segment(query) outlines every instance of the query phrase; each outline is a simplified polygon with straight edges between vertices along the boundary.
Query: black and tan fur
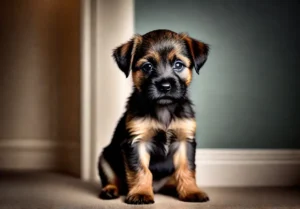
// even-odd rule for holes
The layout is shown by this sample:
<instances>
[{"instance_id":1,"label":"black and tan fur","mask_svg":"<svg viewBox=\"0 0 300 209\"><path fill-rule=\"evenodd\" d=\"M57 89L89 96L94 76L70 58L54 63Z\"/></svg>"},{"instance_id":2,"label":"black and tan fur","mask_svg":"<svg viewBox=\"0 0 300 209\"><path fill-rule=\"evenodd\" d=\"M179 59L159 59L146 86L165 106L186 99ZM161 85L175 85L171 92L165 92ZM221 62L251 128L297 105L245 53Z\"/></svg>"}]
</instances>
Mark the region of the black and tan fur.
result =
<instances>
[{"instance_id":1,"label":"black and tan fur","mask_svg":"<svg viewBox=\"0 0 300 209\"><path fill-rule=\"evenodd\" d=\"M116 127L111 143L104 149L99 159L99 173L103 186L100 197L106 199L116 198L123 193L127 194L125 202L131 204L147 204L154 203L154 192L167 189L177 195L181 201L200 202L208 201L208 196L197 187L195 179L195 155L196 143L195 139L196 123L191 101L188 96L188 88L192 79L193 67L198 74L208 55L208 45L194 39L185 34L180 34L167 30L156 30L143 35L135 35L131 40L115 49L113 55L118 66L128 78L131 70L134 87L133 92L128 100L126 111Z\"/></svg>"}]
</instances>

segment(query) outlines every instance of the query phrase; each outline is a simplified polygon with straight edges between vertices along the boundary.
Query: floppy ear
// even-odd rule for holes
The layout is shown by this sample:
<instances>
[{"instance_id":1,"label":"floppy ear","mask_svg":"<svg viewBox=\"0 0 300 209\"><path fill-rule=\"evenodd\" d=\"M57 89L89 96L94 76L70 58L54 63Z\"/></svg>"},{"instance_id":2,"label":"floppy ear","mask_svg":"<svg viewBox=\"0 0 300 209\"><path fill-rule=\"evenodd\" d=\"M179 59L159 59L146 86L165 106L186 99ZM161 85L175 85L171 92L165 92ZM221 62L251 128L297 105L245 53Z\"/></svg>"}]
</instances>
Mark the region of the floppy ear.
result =
<instances>
[{"instance_id":1,"label":"floppy ear","mask_svg":"<svg viewBox=\"0 0 300 209\"><path fill-rule=\"evenodd\" d=\"M190 37L186 36L185 39L186 43L193 60L193 64L195 69L198 75L200 69L205 63L207 59L209 51L209 45L202 42L194 39Z\"/></svg>"},{"instance_id":2,"label":"floppy ear","mask_svg":"<svg viewBox=\"0 0 300 209\"><path fill-rule=\"evenodd\" d=\"M127 78L129 74L132 66L133 57L134 57L137 45L141 42L141 36L139 35L137 35L129 41L113 50L113 56L115 60L115 61L120 69L121 70L125 73L125 74Z\"/></svg>"}]
</instances>

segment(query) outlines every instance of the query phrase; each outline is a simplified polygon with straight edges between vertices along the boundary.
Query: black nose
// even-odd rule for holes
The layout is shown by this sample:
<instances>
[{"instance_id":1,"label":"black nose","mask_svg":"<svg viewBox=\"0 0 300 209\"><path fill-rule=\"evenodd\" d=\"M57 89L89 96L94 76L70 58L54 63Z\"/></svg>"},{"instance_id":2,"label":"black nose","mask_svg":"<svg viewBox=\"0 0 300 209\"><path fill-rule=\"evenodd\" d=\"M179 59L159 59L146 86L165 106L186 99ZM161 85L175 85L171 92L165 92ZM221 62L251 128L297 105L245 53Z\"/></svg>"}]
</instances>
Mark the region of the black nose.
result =
<instances>
[{"instance_id":1,"label":"black nose","mask_svg":"<svg viewBox=\"0 0 300 209\"><path fill-rule=\"evenodd\" d=\"M167 81L163 81L165 82L160 82L158 85L158 89L161 91L166 93L167 92L171 90L171 84Z\"/></svg>"}]
</instances>

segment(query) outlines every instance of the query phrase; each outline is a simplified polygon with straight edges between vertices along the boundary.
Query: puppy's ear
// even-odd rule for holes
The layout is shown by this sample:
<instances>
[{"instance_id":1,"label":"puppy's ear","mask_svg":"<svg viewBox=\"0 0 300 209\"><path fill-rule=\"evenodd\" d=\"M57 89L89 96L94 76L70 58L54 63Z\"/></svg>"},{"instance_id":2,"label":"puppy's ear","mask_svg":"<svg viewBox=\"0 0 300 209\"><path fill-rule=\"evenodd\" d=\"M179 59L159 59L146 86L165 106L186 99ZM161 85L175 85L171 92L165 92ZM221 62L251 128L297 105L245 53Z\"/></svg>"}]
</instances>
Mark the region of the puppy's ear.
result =
<instances>
[{"instance_id":1,"label":"puppy's ear","mask_svg":"<svg viewBox=\"0 0 300 209\"><path fill-rule=\"evenodd\" d=\"M209 45L185 35L184 38L191 56L193 60L193 64L195 69L198 75L200 69L205 63L207 59L209 51Z\"/></svg>"},{"instance_id":2,"label":"puppy's ear","mask_svg":"<svg viewBox=\"0 0 300 209\"><path fill-rule=\"evenodd\" d=\"M136 51L137 46L141 43L142 37L139 35L137 35L134 37L129 41L113 50L113 56L119 68L125 73L125 74L127 78L129 74L132 66L132 62Z\"/></svg>"}]
</instances>

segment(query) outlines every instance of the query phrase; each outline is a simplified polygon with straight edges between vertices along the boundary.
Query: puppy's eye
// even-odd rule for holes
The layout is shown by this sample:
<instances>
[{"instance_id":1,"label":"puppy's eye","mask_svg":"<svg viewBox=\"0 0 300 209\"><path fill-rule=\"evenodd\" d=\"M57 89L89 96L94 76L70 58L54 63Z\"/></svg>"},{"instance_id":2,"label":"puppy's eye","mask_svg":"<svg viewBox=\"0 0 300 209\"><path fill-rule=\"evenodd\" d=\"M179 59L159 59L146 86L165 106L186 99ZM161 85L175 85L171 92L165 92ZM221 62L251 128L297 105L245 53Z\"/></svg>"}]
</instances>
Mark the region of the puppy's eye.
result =
<instances>
[{"instance_id":1,"label":"puppy's eye","mask_svg":"<svg viewBox=\"0 0 300 209\"><path fill-rule=\"evenodd\" d=\"M177 60L178 61L175 61L173 68L173 70L177 72L181 72L184 68L185 66L181 61Z\"/></svg>"},{"instance_id":2,"label":"puppy's eye","mask_svg":"<svg viewBox=\"0 0 300 209\"><path fill-rule=\"evenodd\" d=\"M142 65L142 70L147 73L151 72L153 69L153 65L150 63L146 63Z\"/></svg>"}]
</instances>

